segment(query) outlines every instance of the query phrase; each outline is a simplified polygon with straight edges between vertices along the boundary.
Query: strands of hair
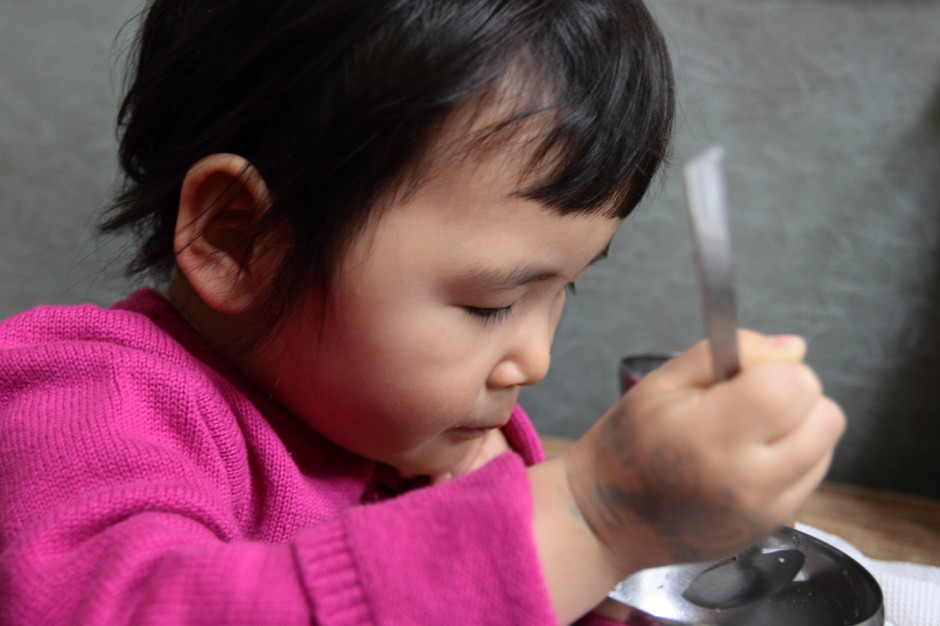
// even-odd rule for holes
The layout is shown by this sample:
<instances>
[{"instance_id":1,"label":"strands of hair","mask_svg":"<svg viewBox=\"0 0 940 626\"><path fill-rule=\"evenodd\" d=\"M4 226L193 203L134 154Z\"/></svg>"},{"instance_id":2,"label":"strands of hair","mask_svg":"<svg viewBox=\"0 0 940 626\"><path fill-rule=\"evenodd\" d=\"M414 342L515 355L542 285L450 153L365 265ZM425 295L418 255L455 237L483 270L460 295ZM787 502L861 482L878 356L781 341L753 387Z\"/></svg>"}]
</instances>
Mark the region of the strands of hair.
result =
<instances>
[{"instance_id":1,"label":"strands of hair","mask_svg":"<svg viewBox=\"0 0 940 626\"><path fill-rule=\"evenodd\" d=\"M520 193L562 213L594 210L625 218L642 198L669 148L675 92L666 45L641 0L385 0L186 1L156 0L149 6L138 38L136 62L119 115L120 161L128 182L102 224L103 232L133 231L141 241L129 271L167 277L175 269L173 239L179 189L190 166L209 153L232 152L247 158L262 176L271 194L270 205L247 247L275 231L287 253L257 316L275 321L315 285L326 300L336 263L356 235L379 214L387 198L415 186L425 175L429 150L462 114L491 123L463 144L467 157L514 142L526 141L531 168Z\"/></svg>"}]
</instances>

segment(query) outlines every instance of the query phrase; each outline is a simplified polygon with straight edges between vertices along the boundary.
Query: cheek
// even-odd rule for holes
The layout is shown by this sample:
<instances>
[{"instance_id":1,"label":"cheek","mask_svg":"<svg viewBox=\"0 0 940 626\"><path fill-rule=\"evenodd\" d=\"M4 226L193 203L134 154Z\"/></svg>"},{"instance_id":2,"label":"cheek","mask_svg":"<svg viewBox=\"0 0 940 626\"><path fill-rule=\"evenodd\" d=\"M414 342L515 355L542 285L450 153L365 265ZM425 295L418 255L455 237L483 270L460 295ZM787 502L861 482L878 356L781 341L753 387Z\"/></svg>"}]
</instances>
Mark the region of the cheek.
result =
<instances>
[{"instance_id":1,"label":"cheek","mask_svg":"<svg viewBox=\"0 0 940 626\"><path fill-rule=\"evenodd\" d=\"M322 434L344 448L365 457L397 465L397 460L414 451L425 449L428 443L438 438L441 434L459 424L466 407L454 403L454 397L442 396L442 387L426 387L387 380L384 384L368 386L362 389L332 389L330 401L337 409L332 414L313 417L310 424Z\"/></svg>"},{"instance_id":2,"label":"cheek","mask_svg":"<svg viewBox=\"0 0 940 626\"><path fill-rule=\"evenodd\" d=\"M368 337L361 337L363 349L369 351L370 369L374 377L406 380L410 385L445 386L456 388L473 384L474 379L486 378L487 355L493 351L492 346L498 333L481 325L460 308L439 304L431 304L424 307L405 308L389 311L370 326Z\"/></svg>"},{"instance_id":3,"label":"cheek","mask_svg":"<svg viewBox=\"0 0 940 626\"><path fill-rule=\"evenodd\" d=\"M306 379L307 421L332 438L361 437L373 438L372 434L379 433L397 447L415 445L431 431L445 430L459 422L475 402L483 384L468 366L473 358L463 358L446 342L442 343L426 333L392 334L380 336L358 336L356 341L335 342L326 352L334 357L310 366Z\"/></svg>"},{"instance_id":4,"label":"cheek","mask_svg":"<svg viewBox=\"0 0 940 626\"><path fill-rule=\"evenodd\" d=\"M368 452L382 445L401 448L417 445L429 436L455 426L476 410L485 386L489 365L486 360L493 331L478 325L461 310L454 307L412 306L399 300L378 307L376 302L356 302L344 308L346 315L335 318L307 351L300 353L296 344L288 346L292 353L290 372L285 372L281 390L291 396L284 404L333 441L360 453Z\"/></svg>"}]
</instances>

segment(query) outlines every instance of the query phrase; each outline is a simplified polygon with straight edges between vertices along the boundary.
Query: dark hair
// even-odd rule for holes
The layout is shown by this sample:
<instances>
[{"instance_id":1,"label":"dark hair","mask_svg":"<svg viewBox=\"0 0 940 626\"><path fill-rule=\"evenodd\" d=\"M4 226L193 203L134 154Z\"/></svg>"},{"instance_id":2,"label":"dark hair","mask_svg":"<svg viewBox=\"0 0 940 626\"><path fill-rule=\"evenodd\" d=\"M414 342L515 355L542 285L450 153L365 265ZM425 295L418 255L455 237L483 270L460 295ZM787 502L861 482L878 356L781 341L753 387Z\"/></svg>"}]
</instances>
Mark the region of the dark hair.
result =
<instances>
[{"instance_id":1,"label":"dark hair","mask_svg":"<svg viewBox=\"0 0 940 626\"><path fill-rule=\"evenodd\" d=\"M522 95L490 133L491 137L514 133L524 120L538 120L539 137L531 153L535 180L520 193L562 213L597 210L625 218L643 196L669 147L674 103L672 74L664 40L641 0L153 0L137 40L137 64L119 114L120 160L127 181L101 228L106 232L133 230L142 241L129 272L168 275L175 266L173 238L180 188L186 172L197 160L214 152L241 154L257 168L271 191L271 207L256 236L284 226L287 254L259 314L277 319L315 284L326 292L338 259L388 194L415 180L427 148L454 113L467 103L495 98L510 75L521 75Z\"/></svg>"}]
</instances>

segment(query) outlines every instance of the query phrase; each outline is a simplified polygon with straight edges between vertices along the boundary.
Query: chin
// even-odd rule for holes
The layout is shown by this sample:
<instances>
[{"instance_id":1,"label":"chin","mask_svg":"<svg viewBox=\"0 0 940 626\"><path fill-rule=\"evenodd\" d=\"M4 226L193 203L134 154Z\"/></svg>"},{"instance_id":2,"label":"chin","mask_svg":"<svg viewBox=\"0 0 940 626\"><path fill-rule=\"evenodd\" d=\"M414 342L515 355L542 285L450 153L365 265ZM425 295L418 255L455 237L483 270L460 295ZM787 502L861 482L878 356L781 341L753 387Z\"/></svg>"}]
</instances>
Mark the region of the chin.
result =
<instances>
[{"instance_id":1,"label":"chin","mask_svg":"<svg viewBox=\"0 0 940 626\"><path fill-rule=\"evenodd\" d=\"M426 449L422 455L416 451L413 455L398 459L388 464L396 468L402 477L408 479L424 476L433 479L447 474L460 475L467 472L466 467L472 464L472 460L476 457L482 437L478 436L471 437L460 436L455 438L448 437L446 443L442 444L437 441L433 451Z\"/></svg>"}]
</instances>

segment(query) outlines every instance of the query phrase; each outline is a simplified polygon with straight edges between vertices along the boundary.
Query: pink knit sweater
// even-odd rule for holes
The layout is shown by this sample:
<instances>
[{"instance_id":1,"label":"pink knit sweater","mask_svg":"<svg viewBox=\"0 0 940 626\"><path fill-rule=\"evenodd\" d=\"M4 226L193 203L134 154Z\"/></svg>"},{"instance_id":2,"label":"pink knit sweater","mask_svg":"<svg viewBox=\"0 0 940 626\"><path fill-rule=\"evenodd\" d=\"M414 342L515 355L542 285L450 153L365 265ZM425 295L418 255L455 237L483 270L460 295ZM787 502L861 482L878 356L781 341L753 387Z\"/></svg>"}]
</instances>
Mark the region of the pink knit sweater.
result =
<instances>
[{"instance_id":1,"label":"pink knit sweater","mask_svg":"<svg viewBox=\"0 0 940 626\"><path fill-rule=\"evenodd\" d=\"M211 348L161 295L145 289L107 311L91 306L38 308L0 324L0 624L238 624L242 623L395 624L555 624L530 533L532 506L525 465L542 460L536 433L520 408L504 431L518 454L504 454L476 472L437 487L416 489L394 498L379 497L374 463L334 446L265 399Z\"/></svg>"}]
</instances>

